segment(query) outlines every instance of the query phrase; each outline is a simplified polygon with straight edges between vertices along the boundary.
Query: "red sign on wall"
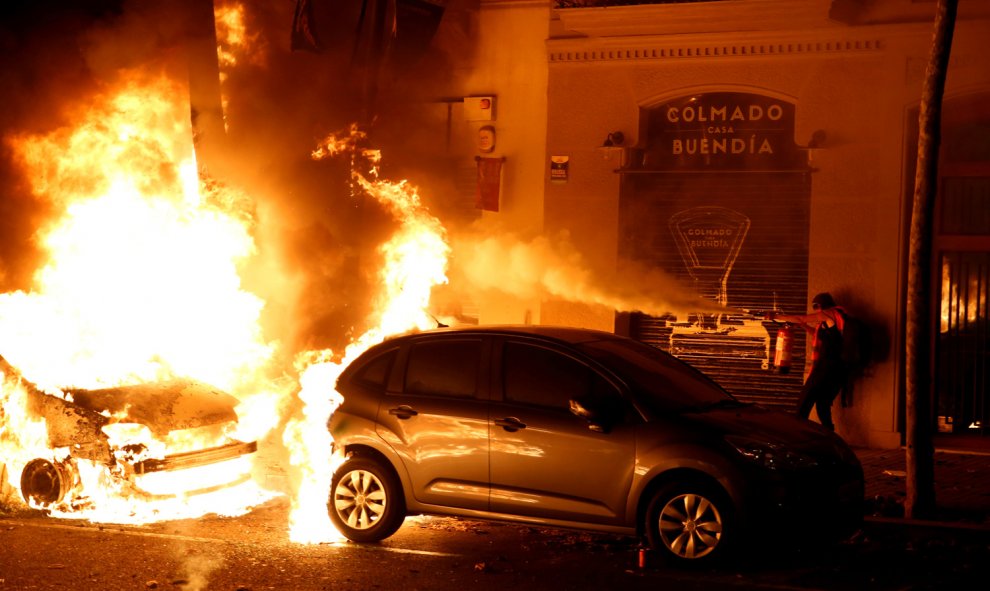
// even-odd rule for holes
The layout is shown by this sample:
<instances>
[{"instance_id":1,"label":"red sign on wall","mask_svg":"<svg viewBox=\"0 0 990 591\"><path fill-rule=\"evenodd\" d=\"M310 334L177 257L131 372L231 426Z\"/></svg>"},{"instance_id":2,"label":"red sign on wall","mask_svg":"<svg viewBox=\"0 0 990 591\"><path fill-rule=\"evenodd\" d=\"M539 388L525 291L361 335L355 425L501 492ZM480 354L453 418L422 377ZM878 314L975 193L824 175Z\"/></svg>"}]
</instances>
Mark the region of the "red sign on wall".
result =
<instances>
[{"instance_id":1,"label":"red sign on wall","mask_svg":"<svg viewBox=\"0 0 990 591\"><path fill-rule=\"evenodd\" d=\"M494 158L476 157L478 168L476 202L476 208L491 211L499 212L499 201L501 170L504 158Z\"/></svg>"}]
</instances>

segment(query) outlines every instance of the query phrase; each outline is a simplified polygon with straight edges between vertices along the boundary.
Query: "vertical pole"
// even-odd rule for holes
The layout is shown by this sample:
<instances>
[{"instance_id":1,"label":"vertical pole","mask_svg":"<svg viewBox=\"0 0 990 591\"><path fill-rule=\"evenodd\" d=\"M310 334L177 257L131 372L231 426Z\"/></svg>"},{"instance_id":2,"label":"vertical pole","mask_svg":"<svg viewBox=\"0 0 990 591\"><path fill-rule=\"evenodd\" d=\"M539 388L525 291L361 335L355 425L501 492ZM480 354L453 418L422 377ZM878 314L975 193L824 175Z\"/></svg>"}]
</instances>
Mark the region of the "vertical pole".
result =
<instances>
[{"instance_id":1,"label":"vertical pole","mask_svg":"<svg viewBox=\"0 0 990 591\"><path fill-rule=\"evenodd\" d=\"M920 104L918 152L909 243L906 344L906 488L905 515L909 518L932 518L935 510L933 433L932 428L933 383L930 353L931 333L931 276L934 208L937 191L941 109L946 75L949 60L958 0L939 0L936 9L933 41Z\"/></svg>"},{"instance_id":2,"label":"vertical pole","mask_svg":"<svg viewBox=\"0 0 990 591\"><path fill-rule=\"evenodd\" d=\"M225 148L226 138L220 83L220 76L213 0L182 0L185 6L187 21L185 44L185 52L188 65L191 119L198 166L201 174L208 172L215 174L220 166L220 160Z\"/></svg>"}]
</instances>

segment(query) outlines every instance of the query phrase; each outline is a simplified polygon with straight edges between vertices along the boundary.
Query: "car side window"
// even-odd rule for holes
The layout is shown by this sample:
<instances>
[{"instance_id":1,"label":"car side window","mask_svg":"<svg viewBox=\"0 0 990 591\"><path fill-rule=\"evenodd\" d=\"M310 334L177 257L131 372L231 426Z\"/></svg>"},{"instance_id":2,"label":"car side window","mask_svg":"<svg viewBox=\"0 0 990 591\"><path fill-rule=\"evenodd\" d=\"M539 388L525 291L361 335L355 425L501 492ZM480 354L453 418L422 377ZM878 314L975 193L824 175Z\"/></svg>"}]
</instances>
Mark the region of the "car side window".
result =
<instances>
[{"instance_id":1,"label":"car side window","mask_svg":"<svg viewBox=\"0 0 990 591\"><path fill-rule=\"evenodd\" d=\"M481 340L451 339L441 341L416 343L411 346L405 379L405 392L411 394L434 395L457 397L475 397L477 392L481 353Z\"/></svg>"},{"instance_id":2,"label":"car side window","mask_svg":"<svg viewBox=\"0 0 990 591\"><path fill-rule=\"evenodd\" d=\"M504 380L504 394L507 401L565 410L569 409L569 400L588 400L596 390L596 378L600 379L596 372L572 358L547 348L520 343L506 342L503 354Z\"/></svg>"},{"instance_id":3,"label":"car side window","mask_svg":"<svg viewBox=\"0 0 990 591\"><path fill-rule=\"evenodd\" d=\"M384 389L387 383L389 372L398 351L394 349L373 359L362 367L354 378L363 385L373 388L380 389Z\"/></svg>"}]
</instances>

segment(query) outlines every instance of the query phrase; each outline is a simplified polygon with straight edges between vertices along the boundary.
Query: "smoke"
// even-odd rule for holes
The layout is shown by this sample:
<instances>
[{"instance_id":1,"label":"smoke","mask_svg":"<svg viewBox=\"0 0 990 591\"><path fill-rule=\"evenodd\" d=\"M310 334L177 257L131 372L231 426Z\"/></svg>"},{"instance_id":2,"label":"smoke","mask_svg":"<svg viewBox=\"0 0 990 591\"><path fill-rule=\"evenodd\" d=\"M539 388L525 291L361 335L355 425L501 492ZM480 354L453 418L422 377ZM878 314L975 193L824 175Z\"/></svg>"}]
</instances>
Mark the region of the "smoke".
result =
<instances>
[{"instance_id":1,"label":"smoke","mask_svg":"<svg viewBox=\"0 0 990 591\"><path fill-rule=\"evenodd\" d=\"M437 129L442 129L447 107L435 101L440 96L464 96L453 70L470 57L473 0L449 1L432 43L427 38L405 39L402 49L376 65L368 34L360 28L361 1L313 0L313 24L321 44L319 52L290 49L294 2L242 1L245 26L257 40L252 54L223 72L227 137L223 167L228 181L249 188L258 205L258 258L245 277L246 287L266 300L264 329L292 351L319 349L343 350L352 339L366 332L374 320L372 307L378 286L377 272L384 263L378 250L401 224L372 199L352 189L348 156L314 162L309 155L320 140L357 122L368 135L368 145L383 151L381 179L408 179L420 188L432 211L447 224L450 204L458 199L451 181L451 158L437 142Z\"/></svg>"},{"instance_id":2,"label":"smoke","mask_svg":"<svg viewBox=\"0 0 990 591\"><path fill-rule=\"evenodd\" d=\"M313 163L308 155L316 138L355 119L358 101L351 87L343 42L321 56L288 51L293 2L247 2L246 26L258 31L260 59L244 59L225 78L223 91L228 98L227 138L205 138L217 148L199 162L218 182L248 189L254 202L259 256L245 272L245 286L266 299L265 329L294 349L345 345L354 325L367 315L368 282L359 270L369 263L362 257L368 243L387 233L389 218L350 194L347 185L348 172L344 163ZM210 2L146 2L138 0L41 0L0 4L0 81L4 89L0 103L0 291L28 290L45 254L35 240L45 225L62 212L46 193L33 191L11 148L11 137L45 136L62 127L72 127L93 96L117 85L123 72L137 68L162 72L183 85L192 78L191 66L209 61L202 40L212 34L212 24L195 12ZM212 42L205 44L207 52L216 50Z\"/></svg>"},{"instance_id":3,"label":"smoke","mask_svg":"<svg viewBox=\"0 0 990 591\"><path fill-rule=\"evenodd\" d=\"M4 88L0 96L0 290L7 291L30 288L33 274L44 254L35 241L38 229L59 212L58 206L48 202L46 195L33 193L9 143L12 136L41 136L70 125L91 97L117 82L121 74L138 66L147 72L166 73L171 79L182 80L188 77L182 61L175 58L188 37L186 13L171 2L141 2L133 0L39 0L0 3L0 87Z\"/></svg>"},{"instance_id":4,"label":"smoke","mask_svg":"<svg viewBox=\"0 0 990 591\"><path fill-rule=\"evenodd\" d=\"M75 47L82 24L88 22L88 17L73 10L46 15L44 3L5 2L0 4L0 87L4 89L0 96L0 290L7 291L27 287L41 253L32 240L37 226L50 215L50 209L44 201L35 197L14 163L12 150L3 139L13 131L51 128L59 123L57 107L65 96L85 94L92 84L84 62Z\"/></svg>"},{"instance_id":5,"label":"smoke","mask_svg":"<svg viewBox=\"0 0 990 591\"><path fill-rule=\"evenodd\" d=\"M620 311L635 311L656 315L721 311L709 301L701 299L695 292L685 287L675 278L659 270L628 261L620 261L613 272L596 272L586 263L565 232L553 238L539 236L525 241L511 234L466 234L453 238L451 283L467 290L495 291L523 299L538 299L555 298L571 302L602 305Z\"/></svg>"},{"instance_id":6,"label":"smoke","mask_svg":"<svg viewBox=\"0 0 990 591\"><path fill-rule=\"evenodd\" d=\"M449 1L431 41L405 39L405 51L418 43L415 60L409 51L375 66L359 31L360 2L313 1L315 23L320 29L321 53L290 48L294 3L247 0L241 3L249 43L237 51L251 51L223 70L224 138L208 158L200 153L200 163L220 182L245 189L252 200L257 254L243 272L244 288L266 301L262 321L266 336L280 342L287 356L310 349L341 349L369 328L381 256L377 249L400 224L375 201L352 190L347 158L313 161L309 156L319 139L356 121L368 130L368 143L384 152L381 178L409 180L419 186L431 210L452 232L465 217L462 190L455 185L456 158L445 152L436 135L448 113L437 97L465 95L462 72L471 61L477 0ZM178 80L189 80L189 65L201 61L203 22L187 10L198 4L128 0L48 1L31 8L5 6L0 45L9 55L0 71L5 90L0 118L3 134L44 133L69 122L70 107L116 82L120 72L136 66L159 68ZM451 283L462 291L491 290L527 298L557 298L655 314L700 309L702 302L691 292L657 270L626 263L605 273L591 268L565 236L523 240L510 235L463 234L454 240ZM34 242L36 232L54 212L43 196L33 196L6 150L0 159L0 290L26 289L41 254ZM213 0L220 9L234 0Z\"/></svg>"},{"instance_id":7,"label":"smoke","mask_svg":"<svg viewBox=\"0 0 990 591\"><path fill-rule=\"evenodd\" d=\"M438 98L465 95L456 72L471 61L477 5L476 0L449 1L434 37L415 60L393 60L375 72L365 59L367 49L356 35L357 4L313 0L323 53L287 50L291 17L287 8L263 2L245 3L246 24L266 38L266 60L232 69L223 89L229 95L228 124L244 178L261 202L262 253L289 278L274 292L267 281L257 282L259 293L269 304L269 326L291 331L279 336L293 351L328 348L339 350L367 329L377 284L375 273L383 264L377 249L401 225L368 197L354 194L349 184L348 157L313 162L308 157L317 140L356 121L367 131L369 146L383 150L381 178L408 180L419 187L432 213L442 221L452 238L451 292L497 291L521 298L553 298L652 314L716 311L712 304L659 270L623 260L607 272L592 268L565 236L523 239L507 234L458 232L456 226L464 221L463 189L454 182L459 163L437 134L449 124L449 112Z\"/></svg>"},{"instance_id":8,"label":"smoke","mask_svg":"<svg viewBox=\"0 0 990 591\"><path fill-rule=\"evenodd\" d=\"M180 568L181 578L172 584L180 585L183 591L207 591L210 576L223 566L223 558L204 555L192 554L183 558Z\"/></svg>"}]
</instances>

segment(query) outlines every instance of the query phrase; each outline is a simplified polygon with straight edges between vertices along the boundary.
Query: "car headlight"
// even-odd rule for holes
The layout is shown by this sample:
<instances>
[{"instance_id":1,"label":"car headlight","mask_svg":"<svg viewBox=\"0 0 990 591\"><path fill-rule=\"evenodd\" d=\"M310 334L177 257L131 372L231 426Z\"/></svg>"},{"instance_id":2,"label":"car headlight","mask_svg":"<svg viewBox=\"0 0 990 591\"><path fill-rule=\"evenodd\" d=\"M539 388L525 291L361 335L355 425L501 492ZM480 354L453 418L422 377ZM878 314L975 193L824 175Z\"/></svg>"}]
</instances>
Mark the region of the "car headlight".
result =
<instances>
[{"instance_id":1,"label":"car headlight","mask_svg":"<svg viewBox=\"0 0 990 591\"><path fill-rule=\"evenodd\" d=\"M729 435L725 437L726 441L739 453L747 459L769 470L787 470L811 468L818 465L818 461L812 456L789 449L782 445L753 438Z\"/></svg>"}]
</instances>

